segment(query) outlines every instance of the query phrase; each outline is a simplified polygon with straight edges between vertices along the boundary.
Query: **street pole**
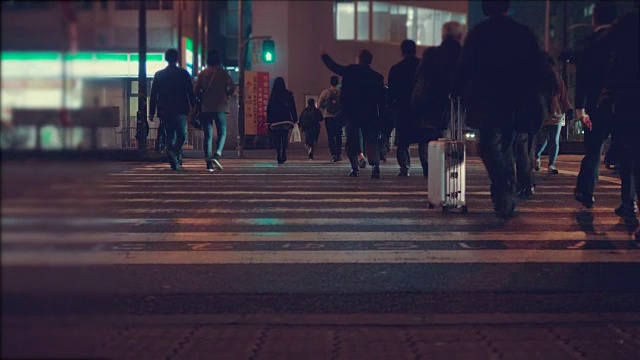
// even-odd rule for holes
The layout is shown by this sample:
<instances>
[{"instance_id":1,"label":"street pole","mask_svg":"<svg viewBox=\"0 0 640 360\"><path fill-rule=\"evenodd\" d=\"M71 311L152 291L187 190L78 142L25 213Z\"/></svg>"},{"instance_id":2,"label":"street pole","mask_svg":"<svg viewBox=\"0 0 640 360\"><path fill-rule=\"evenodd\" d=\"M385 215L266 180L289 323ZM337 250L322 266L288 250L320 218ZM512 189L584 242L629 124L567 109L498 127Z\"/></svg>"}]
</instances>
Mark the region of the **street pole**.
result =
<instances>
[{"instance_id":1,"label":"street pole","mask_svg":"<svg viewBox=\"0 0 640 360\"><path fill-rule=\"evenodd\" d=\"M550 0L546 0L545 19L544 43L545 51L549 53L550 47Z\"/></svg>"},{"instance_id":2,"label":"street pole","mask_svg":"<svg viewBox=\"0 0 640 360\"><path fill-rule=\"evenodd\" d=\"M146 1L138 1L139 9L139 50L138 89L138 106L136 126L136 138L139 150L144 152L147 148L147 139L149 131L149 126L147 122L147 90L146 57L147 44L146 41Z\"/></svg>"},{"instance_id":3,"label":"street pole","mask_svg":"<svg viewBox=\"0 0 640 360\"><path fill-rule=\"evenodd\" d=\"M244 97L244 52L243 29L243 0L238 0L238 68L239 74L238 79L238 110L237 133L237 154L238 158L243 157L244 133L244 120L245 116Z\"/></svg>"}]
</instances>

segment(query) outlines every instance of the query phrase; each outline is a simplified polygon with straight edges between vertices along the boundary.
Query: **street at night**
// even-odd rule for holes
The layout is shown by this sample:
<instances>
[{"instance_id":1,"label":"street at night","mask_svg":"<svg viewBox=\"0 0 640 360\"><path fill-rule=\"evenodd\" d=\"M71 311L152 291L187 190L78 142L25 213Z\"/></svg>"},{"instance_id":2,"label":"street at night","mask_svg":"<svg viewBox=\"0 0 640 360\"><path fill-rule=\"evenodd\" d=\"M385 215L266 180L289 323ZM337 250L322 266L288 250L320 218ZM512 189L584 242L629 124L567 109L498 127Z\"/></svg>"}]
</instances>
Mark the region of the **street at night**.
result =
<instances>
[{"instance_id":1,"label":"street at night","mask_svg":"<svg viewBox=\"0 0 640 360\"><path fill-rule=\"evenodd\" d=\"M572 197L579 156L560 156L560 175L539 174L535 197L518 205L516 217L507 222L496 217L491 208L486 173L478 158L468 159L468 214L427 208L426 179L419 175L399 179L396 164L383 165L381 180L370 179L365 169L358 178L348 178L346 165L294 158L281 167L271 160L271 152L255 151L246 160L227 159L223 171L205 173L203 161L186 158L183 171L175 173L165 163L65 162L26 161L2 163L2 257L3 357L82 357L138 359L247 358L452 358L542 358L636 358L640 353L640 323L637 280L640 274L640 248L631 238L637 222L624 221L612 212L619 201L619 179L605 168L596 193L596 206L587 212Z\"/></svg>"}]
</instances>

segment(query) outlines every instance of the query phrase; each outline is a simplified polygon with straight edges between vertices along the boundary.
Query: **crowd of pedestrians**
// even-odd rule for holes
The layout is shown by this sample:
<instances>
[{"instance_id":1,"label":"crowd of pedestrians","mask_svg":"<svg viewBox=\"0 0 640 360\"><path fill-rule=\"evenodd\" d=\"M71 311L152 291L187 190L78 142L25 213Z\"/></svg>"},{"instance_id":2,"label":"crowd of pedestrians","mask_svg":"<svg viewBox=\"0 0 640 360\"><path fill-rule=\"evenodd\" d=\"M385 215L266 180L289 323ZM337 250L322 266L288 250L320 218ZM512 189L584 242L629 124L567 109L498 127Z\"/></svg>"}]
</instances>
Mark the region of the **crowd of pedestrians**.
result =
<instances>
[{"instance_id":1,"label":"crowd of pedestrians","mask_svg":"<svg viewBox=\"0 0 640 360\"><path fill-rule=\"evenodd\" d=\"M399 177L409 176L411 165L409 146L417 143L423 176L428 177L427 143L444 136L448 126L451 99L461 98L466 112L466 125L477 129L479 153L491 181L490 193L496 215L508 219L514 215L517 197L527 199L535 194L535 172L541 171L543 151L548 150L547 173L556 174L560 132L572 107L566 87L554 58L541 49L533 31L508 16L510 2L505 0L481 1L487 19L471 29L463 42L463 28L458 22L443 24L441 45L425 49L420 59L416 55L416 42L404 40L400 47L402 60L390 69L385 87L383 75L372 69L373 54L365 49L358 51L355 64L339 65L322 49L321 60L333 74L329 87L321 92L317 104L311 99L298 117L293 95L281 76L275 79L267 107L267 126L278 164L286 163L290 131L300 123L309 159L314 159L320 130L324 121L332 163L342 161L342 133L346 133L345 151L351 167L349 176L357 178L367 163L371 166L371 178L380 178L380 161L386 159L391 131L395 128ZM640 103L640 84L638 72L638 0L634 12L618 16L614 2L598 1L593 10L593 34L588 38L577 65L574 120L583 124L586 154L582 162L575 189L575 199L587 208L593 207L603 144L610 135L615 142L622 184L620 206L614 211L621 216L636 216L640 178L640 141L636 140L640 125L634 106ZM155 74L151 94L151 121L157 111L166 134L166 144L171 167L177 169L181 162L181 146L186 135L188 110L200 102L205 139L204 148L207 170L222 169L220 161L225 140L229 97L235 90L234 82L221 67L217 52L209 51L207 69L200 73L193 87L187 72L177 67L177 52L170 50L165 54L169 66ZM213 125L217 130L215 153L212 149Z\"/></svg>"}]
</instances>

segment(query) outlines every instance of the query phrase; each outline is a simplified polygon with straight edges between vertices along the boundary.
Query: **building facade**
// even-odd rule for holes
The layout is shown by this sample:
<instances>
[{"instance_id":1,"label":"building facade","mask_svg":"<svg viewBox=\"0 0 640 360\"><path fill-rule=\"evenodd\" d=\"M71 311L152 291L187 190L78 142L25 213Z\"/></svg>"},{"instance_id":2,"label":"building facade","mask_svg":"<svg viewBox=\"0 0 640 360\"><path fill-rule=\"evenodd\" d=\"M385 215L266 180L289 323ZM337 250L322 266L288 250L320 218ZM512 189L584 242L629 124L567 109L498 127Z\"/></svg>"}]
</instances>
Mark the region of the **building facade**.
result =
<instances>
[{"instance_id":1,"label":"building facade","mask_svg":"<svg viewBox=\"0 0 640 360\"><path fill-rule=\"evenodd\" d=\"M12 124L12 108L65 108L73 109L93 107L116 106L120 109L120 124L117 128L100 130L99 147L135 147L135 119L138 106L138 47L139 1L15 1L2 1L2 125L14 125L11 132L3 131L4 135L16 135L10 139L3 138L3 147L33 148L35 141L35 129ZM181 65L195 75L202 66L202 54L206 49L206 7L199 1L146 0L147 58L146 67L149 88L154 72L166 66L163 54L167 48L180 49ZM87 138L84 130L63 131L57 126L48 126L41 131L44 148L85 147ZM152 124L150 139L156 138Z\"/></svg>"},{"instance_id":2,"label":"building facade","mask_svg":"<svg viewBox=\"0 0 640 360\"><path fill-rule=\"evenodd\" d=\"M271 36L275 42L276 62L266 64L259 61L261 49L260 42L253 42L247 59L252 70L269 72L271 81L280 76L284 78L289 89L293 92L298 110L302 111L309 97L318 97L321 91L329 86L329 80L332 74L320 61L320 45L340 64L349 64L354 62L358 51L364 47L374 54L372 68L384 75L386 80L391 66L401 60L400 44L403 39L413 39L419 45L418 56L425 47L439 45L441 38L441 27L445 22L454 20L467 24L467 1L253 1L250 29L253 36ZM325 147L327 140L323 128L319 144Z\"/></svg>"}]
</instances>

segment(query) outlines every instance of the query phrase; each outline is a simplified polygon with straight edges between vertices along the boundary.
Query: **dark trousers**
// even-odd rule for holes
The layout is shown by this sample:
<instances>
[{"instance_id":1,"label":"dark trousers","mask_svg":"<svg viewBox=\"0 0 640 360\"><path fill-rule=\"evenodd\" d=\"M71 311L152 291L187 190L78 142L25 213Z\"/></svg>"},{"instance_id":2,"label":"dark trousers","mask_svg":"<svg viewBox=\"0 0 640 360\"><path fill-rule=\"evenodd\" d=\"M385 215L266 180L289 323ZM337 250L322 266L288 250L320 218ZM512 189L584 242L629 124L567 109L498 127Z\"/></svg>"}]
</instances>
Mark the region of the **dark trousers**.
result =
<instances>
[{"instance_id":1,"label":"dark trousers","mask_svg":"<svg viewBox=\"0 0 640 360\"><path fill-rule=\"evenodd\" d=\"M315 146L316 146L319 136L320 129L320 125L318 124L317 128L307 129L304 130L304 132L305 144L309 151L309 155L312 156L314 155Z\"/></svg>"},{"instance_id":2,"label":"dark trousers","mask_svg":"<svg viewBox=\"0 0 640 360\"><path fill-rule=\"evenodd\" d=\"M514 157L514 144L516 137L516 133L513 129L507 128L481 128L479 131L479 149L480 155L492 184L491 187L491 197L494 202L504 198L513 196L515 182Z\"/></svg>"},{"instance_id":3,"label":"dark trousers","mask_svg":"<svg viewBox=\"0 0 640 360\"><path fill-rule=\"evenodd\" d=\"M156 147L156 151L161 152L163 152L166 146L166 133L165 124L164 122L161 118L159 121L159 125L157 131L156 144L155 142Z\"/></svg>"},{"instance_id":4,"label":"dark trousers","mask_svg":"<svg viewBox=\"0 0 640 360\"><path fill-rule=\"evenodd\" d=\"M592 130L585 129L584 134L585 155L581 162L581 165L577 180L576 188L578 192L591 196L593 195L598 180L601 155L604 143L611 133L611 116L607 114L599 114L595 112L590 115L592 123Z\"/></svg>"},{"instance_id":5,"label":"dark trousers","mask_svg":"<svg viewBox=\"0 0 640 360\"><path fill-rule=\"evenodd\" d=\"M423 171L423 175L427 176L428 172L427 149L428 143L443 137L444 135L444 130L438 129L432 129L422 128L416 131L420 132L414 137L418 144L418 153ZM408 171L411 166L410 152L409 147L414 142L410 139L408 133L399 139L396 153L396 157L401 171Z\"/></svg>"},{"instance_id":6,"label":"dark trousers","mask_svg":"<svg viewBox=\"0 0 640 360\"><path fill-rule=\"evenodd\" d=\"M286 153L289 140L289 130L277 129L279 130L271 130L272 143L276 151L277 161L280 165L287 161L287 155Z\"/></svg>"},{"instance_id":7,"label":"dark trousers","mask_svg":"<svg viewBox=\"0 0 640 360\"><path fill-rule=\"evenodd\" d=\"M617 113L614 117L616 123L626 124L615 130L617 139L620 143L619 152L620 165L619 172L622 183L621 190L621 204L626 207L633 207L633 201L640 199L640 142L639 138L640 125L630 123L630 119L637 115L637 111L623 111Z\"/></svg>"},{"instance_id":8,"label":"dark trousers","mask_svg":"<svg viewBox=\"0 0 640 360\"><path fill-rule=\"evenodd\" d=\"M342 126L341 121L337 118L328 117L324 119L325 125L328 138L328 144L330 152L332 157L336 157L340 158L342 151Z\"/></svg>"},{"instance_id":9,"label":"dark trousers","mask_svg":"<svg viewBox=\"0 0 640 360\"><path fill-rule=\"evenodd\" d=\"M515 139L514 148L517 185L518 190L530 188L535 186L534 167L535 146L536 140L536 134L517 133Z\"/></svg>"},{"instance_id":10,"label":"dark trousers","mask_svg":"<svg viewBox=\"0 0 640 360\"><path fill-rule=\"evenodd\" d=\"M161 120L165 123L167 154L169 158L169 161L172 167L176 167L182 160L183 152L182 148L187 137L187 124L186 115L178 115L174 116L166 117Z\"/></svg>"},{"instance_id":11,"label":"dark trousers","mask_svg":"<svg viewBox=\"0 0 640 360\"><path fill-rule=\"evenodd\" d=\"M347 120L346 129L347 138L346 151L350 161L353 170L357 172L359 168L358 161L358 156L363 146L366 151L366 155L371 166L378 166L380 162L379 140L380 136L379 125L370 119L352 119ZM361 147L360 140L362 134L363 144Z\"/></svg>"}]
</instances>

